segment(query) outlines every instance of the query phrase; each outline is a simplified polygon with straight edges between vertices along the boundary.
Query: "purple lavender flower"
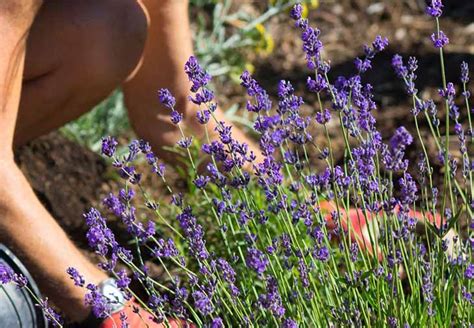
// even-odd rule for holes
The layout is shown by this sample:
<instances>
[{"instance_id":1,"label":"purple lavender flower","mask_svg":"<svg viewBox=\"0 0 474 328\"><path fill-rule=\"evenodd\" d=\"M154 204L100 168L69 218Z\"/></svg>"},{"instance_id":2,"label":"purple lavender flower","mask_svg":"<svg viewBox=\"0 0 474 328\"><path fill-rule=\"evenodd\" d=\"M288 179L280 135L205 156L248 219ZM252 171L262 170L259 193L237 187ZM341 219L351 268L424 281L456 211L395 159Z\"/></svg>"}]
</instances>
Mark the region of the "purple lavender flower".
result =
<instances>
[{"instance_id":1,"label":"purple lavender flower","mask_svg":"<svg viewBox=\"0 0 474 328\"><path fill-rule=\"evenodd\" d=\"M205 188L208 183L210 180L211 179L207 176L205 176L199 175L193 182L195 186L199 189L201 189Z\"/></svg>"},{"instance_id":2,"label":"purple lavender flower","mask_svg":"<svg viewBox=\"0 0 474 328\"><path fill-rule=\"evenodd\" d=\"M464 286L461 287L461 292L464 300L468 302L469 304L474 305L474 298L472 293L468 291L466 287Z\"/></svg>"},{"instance_id":3,"label":"purple lavender flower","mask_svg":"<svg viewBox=\"0 0 474 328\"><path fill-rule=\"evenodd\" d=\"M129 151L124 161L127 163L130 163L134 161L137 157L140 152L140 143L138 140L134 140L129 144L128 149Z\"/></svg>"},{"instance_id":4,"label":"purple lavender flower","mask_svg":"<svg viewBox=\"0 0 474 328\"><path fill-rule=\"evenodd\" d=\"M78 271L78 270L72 267L69 267L66 272L74 282L75 286L83 287L85 283L85 279L84 278Z\"/></svg>"},{"instance_id":5,"label":"purple lavender flower","mask_svg":"<svg viewBox=\"0 0 474 328\"><path fill-rule=\"evenodd\" d=\"M171 122L174 124L179 124L182 120L184 115L175 110L174 109L171 113Z\"/></svg>"},{"instance_id":6,"label":"purple lavender flower","mask_svg":"<svg viewBox=\"0 0 474 328\"><path fill-rule=\"evenodd\" d=\"M258 83L251 75L248 71L244 71L241 75L240 77L242 86L247 89L247 94L250 96L254 96L261 92L261 87Z\"/></svg>"},{"instance_id":7,"label":"purple lavender flower","mask_svg":"<svg viewBox=\"0 0 474 328\"><path fill-rule=\"evenodd\" d=\"M435 48L442 48L448 44L449 43L449 39L448 38L443 31L439 31L439 34L435 33L434 32L431 36L431 39Z\"/></svg>"},{"instance_id":8,"label":"purple lavender flower","mask_svg":"<svg viewBox=\"0 0 474 328\"><path fill-rule=\"evenodd\" d=\"M404 160L405 152L406 148L413 142L413 138L406 128L402 126L397 129L391 139L389 143L390 147L384 145L382 148L382 160L387 170L398 171L405 171L408 166L408 160Z\"/></svg>"},{"instance_id":9,"label":"purple lavender flower","mask_svg":"<svg viewBox=\"0 0 474 328\"><path fill-rule=\"evenodd\" d=\"M356 58L354 63L359 73L365 73L368 69L372 68L372 60L378 52L383 51L388 45L388 39L381 36L377 35L375 39L372 43L372 47L365 45L364 48L365 58L361 59L362 58Z\"/></svg>"},{"instance_id":10,"label":"purple lavender flower","mask_svg":"<svg viewBox=\"0 0 474 328\"><path fill-rule=\"evenodd\" d=\"M432 269L429 263L424 264L425 273L422 278L423 283L422 286L422 292L424 300L428 303L428 314L432 313L432 310L430 310L432 307L432 302L433 304L435 298L433 292L432 273Z\"/></svg>"},{"instance_id":11,"label":"purple lavender flower","mask_svg":"<svg viewBox=\"0 0 474 328\"><path fill-rule=\"evenodd\" d=\"M282 325L282 328L298 328L298 326L296 322L292 319L290 318L286 318L288 319L285 319Z\"/></svg>"},{"instance_id":12,"label":"purple lavender flower","mask_svg":"<svg viewBox=\"0 0 474 328\"><path fill-rule=\"evenodd\" d=\"M356 262L358 258L359 252L359 247L357 243L356 242L352 242L350 246L350 258L352 262Z\"/></svg>"},{"instance_id":13,"label":"purple lavender flower","mask_svg":"<svg viewBox=\"0 0 474 328\"><path fill-rule=\"evenodd\" d=\"M0 264L0 285L7 284L11 282L13 278L14 274L13 270L9 267L3 264Z\"/></svg>"},{"instance_id":14,"label":"purple lavender flower","mask_svg":"<svg viewBox=\"0 0 474 328\"><path fill-rule=\"evenodd\" d=\"M416 183L412 177L409 173L405 172L403 177L399 180L399 184L401 188L401 194L400 201L402 205L406 205L409 206L414 203L417 199L418 197L417 192L417 188Z\"/></svg>"},{"instance_id":15,"label":"purple lavender flower","mask_svg":"<svg viewBox=\"0 0 474 328\"><path fill-rule=\"evenodd\" d=\"M200 260L204 260L208 258L209 254L206 248L204 238L204 232L202 226L198 224L196 219L192 213L191 207L184 208L182 213L177 215L177 220L178 220L190 247L190 253L198 259Z\"/></svg>"},{"instance_id":16,"label":"purple lavender flower","mask_svg":"<svg viewBox=\"0 0 474 328\"><path fill-rule=\"evenodd\" d=\"M456 93L454 85L452 82L448 82L446 86L446 89L439 89L438 91L439 95L448 100L454 97Z\"/></svg>"},{"instance_id":17,"label":"purple lavender flower","mask_svg":"<svg viewBox=\"0 0 474 328\"><path fill-rule=\"evenodd\" d=\"M110 136L107 137L102 139L102 144L101 153L106 156L109 157L113 157L113 154L114 156L116 149L116 145L117 147L118 143L116 139Z\"/></svg>"},{"instance_id":18,"label":"purple lavender flower","mask_svg":"<svg viewBox=\"0 0 474 328\"><path fill-rule=\"evenodd\" d=\"M150 297L147 305L151 308L149 309L155 310L163 306L165 301L165 299L164 298L153 293Z\"/></svg>"},{"instance_id":19,"label":"purple lavender flower","mask_svg":"<svg viewBox=\"0 0 474 328\"><path fill-rule=\"evenodd\" d=\"M320 246L322 247L316 246L315 246L313 251L313 255L316 259L321 261L324 262L328 261L329 259L330 254L328 248L325 246Z\"/></svg>"},{"instance_id":20,"label":"purple lavender flower","mask_svg":"<svg viewBox=\"0 0 474 328\"><path fill-rule=\"evenodd\" d=\"M262 275L266 270L268 263L269 265L269 261L268 259L263 252L255 248L252 247L248 249L248 253L246 259L246 263L248 267L256 271L258 275Z\"/></svg>"},{"instance_id":21,"label":"purple lavender flower","mask_svg":"<svg viewBox=\"0 0 474 328\"><path fill-rule=\"evenodd\" d=\"M120 218L125 210L126 209L124 204L122 203L118 197L111 193L101 202L103 203L108 210L116 216Z\"/></svg>"},{"instance_id":22,"label":"purple lavender flower","mask_svg":"<svg viewBox=\"0 0 474 328\"><path fill-rule=\"evenodd\" d=\"M245 87L249 96L254 98L255 102L253 105L251 101L247 101L247 105L246 107L248 111L253 112L267 111L271 109L272 104L270 99L267 93L260 85L256 80L252 78L252 77L248 71L244 71L240 77L241 81L241 85Z\"/></svg>"},{"instance_id":23,"label":"purple lavender flower","mask_svg":"<svg viewBox=\"0 0 474 328\"><path fill-rule=\"evenodd\" d=\"M125 312L120 312L120 318L121 324L121 328L130 328L128 322L128 318Z\"/></svg>"},{"instance_id":24,"label":"purple lavender flower","mask_svg":"<svg viewBox=\"0 0 474 328\"><path fill-rule=\"evenodd\" d=\"M92 311L95 317L100 318L104 318L108 317L111 313L111 305L109 300L103 295L99 291L97 286L93 284L89 284L85 287L89 290L85 297L85 304L92 307Z\"/></svg>"},{"instance_id":25,"label":"purple lavender flower","mask_svg":"<svg viewBox=\"0 0 474 328\"><path fill-rule=\"evenodd\" d=\"M281 296L278 290L278 281L273 277L268 277L266 287L266 292L258 296L258 302L261 307L271 312L275 317L280 318L284 315L286 311L283 305Z\"/></svg>"},{"instance_id":26,"label":"purple lavender flower","mask_svg":"<svg viewBox=\"0 0 474 328\"><path fill-rule=\"evenodd\" d=\"M167 239L166 241L163 239L159 239L155 248L153 248L153 255L160 258L162 257L164 258L175 257L179 255L179 252L175 245L174 241L171 239Z\"/></svg>"},{"instance_id":27,"label":"purple lavender flower","mask_svg":"<svg viewBox=\"0 0 474 328\"><path fill-rule=\"evenodd\" d=\"M174 314L178 315L185 316L186 311L184 303L188 297L189 293L187 289L185 287L181 287L176 284L173 289L174 291L174 295L168 295L169 299L169 302L171 306L171 310Z\"/></svg>"},{"instance_id":28,"label":"purple lavender flower","mask_svg":"<svg viewBox=\"0 0 474 328\"><path fill-rule=\"evenodd\" d=\"M107 226L105 220L97 209L91 208L88 212L84 214L87 226L89 227L88 231L86 234L87 239L90 247L94 249L99 254L104 256L107 254L109 247L113 247L117 246L114 236L112 232Z\"/></svg>"},{"instance_id":29,"label":"purple lavender flower","mask_svg":"<svg viewBox=\"0 0 474 328\"><path fill-rule=\"evenodd\" d=\"M469 67L467 63L466 62L462 62L461 65L461 82L464 83L468 83L469 81Z\"/></svg>"},{"instance_id":30,"label":"purple lavender flower","mask_svg":"<svg viewBox=\"0 0 474 328\"><path fill-rule=\"evenodd\" d=\"M398 151L405 150L407 146L411 144L413 142L413 138L406 128L402 126L398 128L397 129L394 134L390 140L390 145L393 150Z\"/></svg>"},{"instance_id":31,"label":"purple lavender flower","mask_svg":"<svg viewBox=\"0 0 474 328\"><path fill-rule=\"evenodd\" d=\"M325 109L321 112L316 113L316 115L315 119L319 124L323 125L330 121L331 117L331 114L329 110L327 109Z\"/></svg>"},{"instance_id":32,"label":"purple lavender flower","mask_svg":"<svg viewBox=\"0 0 474 328\"><path fill-rule=\"evenodd\" d=\"M135 191L131 188L127 189L127 190L122 188L119 192L119 198L125 203L127 203L131 201L135 196Z\"/></svg>"},{"instance_id":33,"label":"purple lavender flower","mask_svg":"<svg viewBox=\"0 0 474 328\"><path fill-rule=\"evenodd\" d=\"M278 89L278 93L279 99L278 108L277 112L281 115L285 114L286 112L295 113L295 116L299 108L303 103L303 98L294 95L294 89L291 83L288 81L281 80L279 84Z\"/></svg>"},{"instance_id":34,"label":"purple lavender flower","mask_svg":"<svg viewBox=\"0 0 474 328\"><path fill-rule=\"evenodd\" d=\"M58 313L48 304L48 300L46 297L45 299L41 299L38 305L42 310L48 322L54 327L62 327L62 326L64 322L62 318L59 313Z\"/></svg>"},{"instance_id":35,"label":"purple lavender flower","mask_svg":"<svg viewBox=\"0 0 474 328\"><path fill-rule=\"evenodd\" d=\"M387 322L390 328L398 328L398 320L394 317L388 317L387 320Z\"/></svg>"},{"instance_id":36,"label":"purple lavender flower","mask_svg":"<svg viewBox=\"0 0 474 328\"><path fill-rule=\"evenodd\" d=\"M128 276L126 270L122 269L117 272L117 278L116 283L117 287L121 289L122 290L126 290L130 284L131 283L131 279Z\"/></svg>"},{"instance_id":37,"label":"purple lavender flower","mask_svg":"<svg viewBox=\"0 0 474 328\"><path fill-rule=\"evenodd\" d=\"M171 204L172 204L180 208L182 208L183 204L183 197L182 193L176 193L178 194L173 194L171 198Z\"/></svg>"},{"instance_id":38,"label":"purple lavender flower","mask_svg":"<svg viewBox=\"0 0 474 328\"><path fill-rule=\"evenodd\" d=\"M417 77L416 73L415 73L418 67L418 63L416 57L409 57L408 66L405 66L403 59L400 55L396 54L392 59L392 66L396 73L398 77L402 78L406 88L407 93L411 96L416 94L418 91L415 86L415 81ZM425 103L418 100L417 107ZM422 110L419 108L415 108L419 111L418 112Z\"/></svg>"},{"instance_id":39,"label":"purple lavender flower","mask_svg":"<svg viewBox=\"0 0 474 328\"><path fill-rule=\"evenodd\" d=\"M141 174L136 172L135 166L131 165L124 166L120 167L119 171L118 171L120 176L124 179L128 180L129 182L133 184L137 184L140 182L141 178Z\"/></svg>"},{"instance_id":40,"label":"purple lavender flower","mask_svg":"<svg viewBox=\"0 0 474 328\"><path fill-rule=\"evenodd\" d=\"M220 257L217 261L217 268L221 275L224 280L225 281L229 283L234 283L236 274L234 270L231 266L225 259L221 258Z\"/></svg>"},{"instance_id":41,"label":"purple lavender flower","mask_svg":"<svg viewBox=\"0 0 474 328\"><path fill-rule=\"evenodd\" d=\"M217 317L213 319L211 323L210 328L224 328L224 324L222 319L219 317Z\"/></svg>"},{"instance_id":42,"label":"purple lavender flower","mask_svg":"<svg viewBox=\"0 0 474 328\"><path fill-rule=\"evenodd\" d=\"M470 263L466 268L466 269L464 273L464 277L467 279L474 279L474 264Z\"/></svg>"},{"instance_id":43,"label":"purple lavender flower","mask_svg":"<svg viewBox=\"0 0 474 328\"><path fill-rule=\"evenodd\" d=\"M375 39L372 44L373 49L377 52L381 52L382 51L387 47L389 43L388 38L377 35Z\"/></svg>"},{"instance_id":44,"label":"purple lavender flower","mask_svg":"<svg viewBox=\"0 0 474 328\"><path fill-rule=\"evenodd\" d=\"M320 34L320 30L316 28L316 29L309 26L306 26L301 35L301 38L303 42L303 51L306 53L307 65L309 69L315 69L320 63L317 62L320 60L320 53L323 47L322 43L319 39Z\"/></svg>"},{"instance_id":45,"label":"purple lavender flower","mask_svg":"<svg viewBox=\"0 0 474 328\"><path fill-rule=\"evenodd\" d=\"M26 287L28 284L28 280L24 275L15 273L16 274L13 274L11 282L12 282L20 289Z\"/></svg>"},{"instance_id":46,"label":"purple lavender flower","mask_svg":"<svg viewBox=\"0 0 474 328\"><path fill-rule=\"evenodd\" d=\"M431 16L437 18L439 18L442 14L443 5L441 0L431 0L431 4L426 8L426 13Z\"/></svg>"},{"instance_id":47,"label":"purple lavender flower","mask_svg":"<svg viewBox=\"0 0 474 328\"><path fill-rule=\"evenodd\" d=\"M201 111L198 111L196 115L197 115L198 122L201 124L207 124L209 122L211 115L209 110L205 110Z\"/></svg>"},{"instance_id":48,"label":"purple lavender flower","mask_svg":"<svg viewBox=\"0 0 474 328\"><path fill-rule=\"evenodd\" d=\"M299 3L298 3L294 5L290 12L290 17L294 20L298 20L302 18L302 13L303 9L301 4Z\"/></svg>"},{"instance_id":49,"label":"purple lavender flower","mask_svg":"<svg viewBox=\"0 0 474 328\"><path fill-rule=\"evenodd\" d=\"M192 143L192 137L185 137L181 139L177 142L177 144L178 146L185 149L190 147Z\"/></svg>"},{"instance_id":50,"label":"purple lavender flower","mask_svg":"<svg viewBox=\"0 0 474 328\"><path fill-rule=\"evenodd\" d=\"M28 285L28 281L26 277L21 274L14 273L14 272L11 268L6 266L7 265L0 264L0 286L4 284L13 283L20 289L23 288Z\"/></svg>"},{"instance_id":51,"label":"purple lavender flower","mask_svg":"<svg viewBox=\"0 0 474 328\"><path fill-rule=\"evenodd\" d=\"M157 174L157 176L162 177L164 177L165 172L166 168L165 164L163 163L153 163L152 168L152 172Z\"/></svg>"},{"instance_id":52,"label":"purple lavender flower","mask_svg":"<svg viewBox=\"0 0 474 328\"><path fill-rule=\"evenodd\" d=\"M408 71L407 67L404 65L402 56L395 54L392 59L392 60L391 64L395 71L398 76L403 78L404 77L407 75Z\"/></svg>"},{"instance_id":53,"label":"purple lavender flower","mask_svg":"<svg viewBox=\"0 0 474 328\"><path fill-rule=\"evenodd\" d=\"M298 261L298 269L300 276L301 281L304 288L308 288L310 284L309 279L308 268L303 259L301 257Z\"/></svg>"},{"instance_id":54,"label":"purple lavender flower","mask_svg":"<svg viewBox=\"0 0 474 328\"><path fill-rule=\"evenodd\" d=\"M201 88L201 90L197 92L196 92L194 97L190 96L189 99L191 102L197 105L199 105L209 103L213 100L214 96L214 93L210 90L206 88Z\"/></svg>"},{"instance_id":55,"label":"purple lavender flower","mask_svg":"<svg viewBox=\"0 0 474 328\"><path fill-rule=\"evenodd\" d=\"M214 307L211 300L204 292L200 291L196 291L192 293L192 295L194 300L194 304L197 310L203 314L203 315L207 315L211 314L214 310Z\"/></svg>"},{"instance_id":56,"label":"purple lavender flower","mask_svg":"<svg viewBox=\"0 0 474 328\"><path fill-rule=\"evenodd\" d=\"M214 129L218 132L219 136L220 139L223 144L230 144L233 140L231 131L232 127L233 126L227 125L225 125L225 123L221 121L220 124Z\"/></svg>"},{"instance_id":57,"label":"purple lavender flower","mask_svg":"<svg viewBox=\"0 0 474 328\"><path fill-rule=\"evenodd\" d=\"M187 75L189 80L192 84L191 91L196 92L201 88L207 85L211 81L211 76L206 72L203 69L199 64L197 59L195 56L191 56L185 64L184 70Z\"/></svg>"},{"instance_id":58,"label":"purple lavender flower","mask_svg":"<svg viewBox=\"0 0 474 328\"><path fill-rule=\"evenodd\" d=\"M315 75L315 80L310 77L307 78L306 85L307 89L311 92L318 93L328 88L328 85L326 79L319 73Z\"/></svg>"},{"instance_id":59,"label":"purple lavender flower","mask_svg":"<svg viewBox=\"0 0 474 328\"><path fill-rule=\"evenodd\" d=\"M172 96L171 92L167 89L161 88L158 92L159 99L162 104L166 107L170 109L174 109L176 102L175 98Z\"/></svg>"}]
</instances>

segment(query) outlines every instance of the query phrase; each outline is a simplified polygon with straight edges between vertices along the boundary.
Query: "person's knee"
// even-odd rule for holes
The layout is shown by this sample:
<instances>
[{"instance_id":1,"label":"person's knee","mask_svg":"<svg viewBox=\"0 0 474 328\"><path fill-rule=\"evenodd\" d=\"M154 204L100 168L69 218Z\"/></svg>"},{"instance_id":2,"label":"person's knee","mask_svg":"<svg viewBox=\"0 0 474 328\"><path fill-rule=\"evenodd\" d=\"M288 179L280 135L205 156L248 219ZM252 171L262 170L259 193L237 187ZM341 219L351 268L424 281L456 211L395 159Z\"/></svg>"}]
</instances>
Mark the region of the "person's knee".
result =
<instances>
[{"instance_id":1,"label":"person's knee","mask_svg":"<svg viewBox=\"0 0 474 328\"><path fill-rule=\"evenodd\" d=\"M44 2L43 7L36 18L28 39L28 48L25 69L25 81L33 80L59 70L63 72L62 76L67 76L69 80L68 86L76 91L80 87L85 88L85 81L88 88L96 88L104 85L117 84L123 82L139 63L143 52L147 34L147 18L142 8L136 0L84 0L80 1L70 0L49 0Z\"/></svg>"},{"instance_id":2,"label":"person's knee","mask_svg":"<svg viewBox=\"0 0 474 328\"><path fill-rule=\"evenodd\" d=\"M136 0L45 0L28 36L24 76L20 109L16 128L15 141L17 145L38 135L39 131L47 132L79 116L105 98L126 79L139 63L142 55L147 33L147 20L144 12ZM34 129L36 133L27 133Z\"/></svg>"},{"instance_id":3,"label":"person's knee","mask_svg":"<svg viewBox=\"0 0 474 328\"><path fill-rule=\"evenodd\" d=\"M99 1L93 0L97 3L89 10L97 10L96 12L90 13L95 25L96 36L85 35L86 50L89 36L93 42L88 46L97 49L91 50L90 59L97 73L101 73L106 77L120 83L124 81L128 76L138 65L143 52L147 34L147 20L143 10L136 0L107 0ZM93 28L89 32L94 33Z\"/></svg>"},{"instance_id":4,"label":"person's knee","mask_svg":"<svg viewBox=\"0 0 474 328\"><path fill-rule=\"evenodd\" d=\"M105 2L110 3L111 11L108 16L110 20L105 27L107 32L111 36L110 43L110 53L106 54L111 56L111 59L116 58L116 70L126 77L135 69L139 62L143 53L147 35L147 19L142 7L138 4L136 0L109 0Z\"/></svg>"}]
</instances>

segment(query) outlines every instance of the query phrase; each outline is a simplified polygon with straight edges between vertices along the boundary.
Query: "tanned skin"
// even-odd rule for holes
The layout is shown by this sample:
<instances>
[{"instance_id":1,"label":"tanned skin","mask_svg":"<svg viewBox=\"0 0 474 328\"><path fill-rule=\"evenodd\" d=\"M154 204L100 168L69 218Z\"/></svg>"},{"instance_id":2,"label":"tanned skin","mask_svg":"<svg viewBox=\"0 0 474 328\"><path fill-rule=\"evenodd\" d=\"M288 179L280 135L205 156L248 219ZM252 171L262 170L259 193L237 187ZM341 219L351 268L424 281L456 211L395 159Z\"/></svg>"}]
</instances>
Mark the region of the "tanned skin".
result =
<instances>
[{"instance_id":1,"label":"tanned skin","mask_svg":"<svg viewBox=\"0 0 474 328\"><path fill-rule=\"evenodd\" d=\"M116 88L122 85L130 119L137 134L150 142L158 156L171 159L162 146L172 146L179 138L179 133L169 121L166 110L157 103L157 90L162 87L169 88L177 97L177 109L183 113L187 127L196 135L203 135L204 131L194 120L196 108L187 101L189 83L183 72L184 63L192 53L191 37L188 19L188 4L186 0L31 0L0 0L0 7L0 112L0 241L14 250L34 276L44 294L72 320L81 322L91 311L84 304L84 290L74 286L65 271L71 265L83 274L87 282L98 284L107 276L84 257L38 200L28 182L14 162L13 149L80 116L109 95ZM238 139L252 144L238 129L232 133Z\"/></svg>"}]
</instances>

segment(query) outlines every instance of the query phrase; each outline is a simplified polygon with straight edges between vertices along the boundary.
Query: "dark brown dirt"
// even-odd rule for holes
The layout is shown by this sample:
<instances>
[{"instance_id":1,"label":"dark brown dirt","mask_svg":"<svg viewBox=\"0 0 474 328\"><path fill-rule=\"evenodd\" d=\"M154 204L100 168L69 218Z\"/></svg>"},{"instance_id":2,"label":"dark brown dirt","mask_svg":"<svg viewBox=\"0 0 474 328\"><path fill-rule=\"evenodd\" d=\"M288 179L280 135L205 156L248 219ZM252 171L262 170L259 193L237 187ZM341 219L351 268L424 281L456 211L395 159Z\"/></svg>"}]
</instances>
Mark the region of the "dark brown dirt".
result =
<instances>
[{"instance_id":1,"label":"dark brown dirt","mask_svg":"<svg viewBox=\"0 0 474 328\"><path fill-rule=\"evenodd\" d=\"M100 156L67 139L57 132L53 132L34 141L16 150L15 155L18 164L31 184L36 194L46 208L56 219L69 235L81 246L85 246L85 227L82 215L89 207L95 205L100 201L100 197L108 191L112 182L107 180L106 176L107 168L106 164Z\"/></svg>"}]
</instances>

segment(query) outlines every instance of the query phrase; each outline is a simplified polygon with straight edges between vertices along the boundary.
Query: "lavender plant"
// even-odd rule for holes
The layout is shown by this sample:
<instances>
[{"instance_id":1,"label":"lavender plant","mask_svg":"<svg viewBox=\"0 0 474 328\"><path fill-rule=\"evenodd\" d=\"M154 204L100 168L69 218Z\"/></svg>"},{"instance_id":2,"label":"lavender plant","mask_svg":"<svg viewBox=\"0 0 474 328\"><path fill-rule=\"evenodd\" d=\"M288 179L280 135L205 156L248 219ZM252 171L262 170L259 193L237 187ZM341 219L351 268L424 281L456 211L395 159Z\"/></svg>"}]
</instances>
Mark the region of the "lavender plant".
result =
<instances>
[{"instance_id":1,"label":"lavender plant","mask_svg":"<svg viewBox=\"0 0 474 328\"><path fill-rule=\"evenodd\" d=\"M85 214L89 244L103 259L101 267L114 277L128 299L134 297L161 323L172 317L182 318L206 327L249 326L293 327L350 326L426 327L469 326L474 321L473 300L474 196L472 149L473 144L468 69L466 62L461 65L461 87L465 108L457 107L454 83L446 81L443 50L448 41L439 24L443 6L440 0L433 0L426 12L436 21L436 29L431 38L440 55L441 71L440 103L420 97L416 85L417 59L394 56L391 64L411 97L416 136L401 125L386 142L376 128L373 87L363 82L363 74L370 74L373 58L388 46L388 39L379 36L364 48L364 56L355 60L356 75L331 79L331 66L323 56L319 30L302 17L302 5L295 5L290 14L300 32L308 68L307 90L317 98L319 107L307 115L301 108L304 102L288 80L278 84L278 104L273 104L268 94L248 71L241 74L241 83L248 95L247 110L255 114L254 129L258 132L262 160L232 136L232 128L214 118L217 105L209 85L211 77L192 56L184 67L192 84L190 100L201 107L196 119L208 129L210 122L215 122L218 140L211 140L209 130L200 150L210 159L204 170L199 169L193 150L194 141L181 126L182 115L176 110L173 95L166 89L159 90L159 101L170 110L170 120L179 127L182 137L177 146L189 157L191 180L196 191L189 195L176 192L166 179L164 165L155 155L145 140L132 141L127 156L115 156L117 142L111 136L102 140L102 154L113 159L113 164L126 183L118 195L110 194L103 203L109 215L122 219L131 237L130 244L120 243L107 225L107 219L95 208ZM142 155L171 197L171 205L151 199L133 162ZM97 286L87 285L76 270L68 271L78 286L85 286L89 291L86 301L98 317L107 317L111 302L97 291ZM331 121L338 122L345 146L343 163L336 163L328 126ZM428 125L439 154L437 160L445 167L441 172L435 171L419 126L422 122ZM416 139L421 146L420 161L414 164L406 158L406 150ZM161 265L167 277L158 279L150 275L145 259L150 259ZM144 286L148 297L141 298L129 287L132 279ZM316 156L325 163L325 170L315 171ZM461 155L458 159L451 152L453 138ZM320 127L324 134L316 136L311 133L314 126ZM443 175L442 184L435 185L434 175ZM461 111L466 111L468 122L460 122ZM446 113L444 120L437 113L443 106ZM150 220L142 220L142 214L156 216ZM144 199L145 206L137 207L138 199ZM124 268L134 274L129 279ZM463 228L462 219L469 225Z\"/></svg>"}]
</instances>

